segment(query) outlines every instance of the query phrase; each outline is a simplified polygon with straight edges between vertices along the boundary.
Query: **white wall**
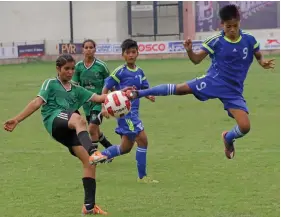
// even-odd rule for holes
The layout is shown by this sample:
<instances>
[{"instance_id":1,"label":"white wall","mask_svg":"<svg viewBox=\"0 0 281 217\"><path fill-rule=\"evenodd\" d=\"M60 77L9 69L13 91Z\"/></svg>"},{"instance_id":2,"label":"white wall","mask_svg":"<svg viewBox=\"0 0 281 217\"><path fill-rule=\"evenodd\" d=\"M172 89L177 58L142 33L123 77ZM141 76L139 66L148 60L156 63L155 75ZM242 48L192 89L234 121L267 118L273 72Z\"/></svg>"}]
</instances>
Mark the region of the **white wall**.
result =
<instances>
[{"instance_id":1,"label":"white wall","mask_svg":"<svg viewBox=\"0 0 281 217\"><path fill-rule=\"evenodd\" d=\"M66 41L70 39L69 3L68 1L60 2L0 2L0 42L5 43L16 41L29 41L44 40L42 39L57 41L63 40ZM98 41L116 41L122 34L124 26L127 34L127 11L124 6L124 2L77 2L73 1L73 17L74 39L80 41L85 39L83 38L92 38Z\"/></svg>"},{"instance_id":2,"label":"white wall","mask_svg":"<svg viewBox=\"0 0 281 217\"><path fill-rule=\"evenodd\" d=\"M57 45L60 41L69 42L70 38L69 1L33 2L16 2L0 1L0 42L5 46L10 46L13 41L17 42L42 43L43 40L46 40L46 53L58 54ZM73 1L73 16L74 38L75 42L80 42L87 38L91 38L98 42L120 42L128 37L127 6L127 1L95 2L89 2ZM161 34L178 32L178 11L177 7L158 7L158 32ZM143 18L133 20L133 34L140 33L153 34L153 23L152 12L138 12L133 14L133 17L141 17ZM280 29L270 29L268 30L248 30L255 36L263 37L280 38ZM211 35L215 34L215 32L201 32L196 34L196 39L204 39ZM168 37L157 37L157 40L178 40L176 36ZM136 40L141 41L155 40L153 37L137 37ZM140 2L143 4L152 4L151 0L150 2ZM161 1L158 3L170 3Z\"/></svg>"},{"instance_id":3,"label":"white wall","mask_svg":"<svg viewBox=\"0 0 281 217\"><path fill-rule=\"evenodd\" d=\"M116 42L121 41L127 38L128 38L128 24L127 7L127 2L125 1L118 1L120 2L116 2L116 15L115 20L116 18Z\"/></svg>"},{"instance_id":4,"label":"white wall","mask_svg":"<svg viewBox=\"0 0 281 217\"><path fill-rule=\"evenodd\" d=\"M116 2L110 2L112 1L104 2L97 2L99 1L93 2L73 1L73 20L74 36L75 40L81 41L87 38L92 38L98 41L112 41L116 40L117 35L116 14Z\"/></svg>"},{"instance_id":5,"label":"white wall","mask_svg":"<svg viewBox=\"0 0 281 217\"><path fill-rule=\"evenodd\" d=\"M46 39L51 40L55 40L63 38L69 38L70 27L69 24L69 17L68 2L16 2L0 1L0 42L25 41L33 41Z\"/></svg>"}]
</instances>

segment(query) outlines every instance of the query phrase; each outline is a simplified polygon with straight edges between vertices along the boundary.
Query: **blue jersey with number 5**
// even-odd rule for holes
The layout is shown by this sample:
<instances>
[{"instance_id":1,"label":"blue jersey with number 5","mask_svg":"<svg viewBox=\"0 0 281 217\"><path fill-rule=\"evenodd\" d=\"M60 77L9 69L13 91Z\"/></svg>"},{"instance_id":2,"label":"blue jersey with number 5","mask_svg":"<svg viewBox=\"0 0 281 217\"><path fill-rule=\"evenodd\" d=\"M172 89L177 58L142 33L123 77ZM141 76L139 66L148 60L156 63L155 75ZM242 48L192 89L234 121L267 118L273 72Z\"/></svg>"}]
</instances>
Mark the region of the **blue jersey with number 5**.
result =
<instances>
[{"instance_id":1,"label":"blue jersey with number 5","mask_svg":"<svg viewBox=\"0 0 281 217\"><path fill-rule=\"evenodd\" d=\"M209 55L212 60L212 63L209 69L208 68L207 76L211 76L214 78L221 79L228 85L241 93L243 92L244 81L246 78L249 68L253 61L254 53L259 51L259 44L254 37L250 34L241 30L239 39L235 42L231 42L228 38L226 38L223 31L216 35L206 39L202 44L202 49L206 51Z\"/></svg>"}]
</instances>

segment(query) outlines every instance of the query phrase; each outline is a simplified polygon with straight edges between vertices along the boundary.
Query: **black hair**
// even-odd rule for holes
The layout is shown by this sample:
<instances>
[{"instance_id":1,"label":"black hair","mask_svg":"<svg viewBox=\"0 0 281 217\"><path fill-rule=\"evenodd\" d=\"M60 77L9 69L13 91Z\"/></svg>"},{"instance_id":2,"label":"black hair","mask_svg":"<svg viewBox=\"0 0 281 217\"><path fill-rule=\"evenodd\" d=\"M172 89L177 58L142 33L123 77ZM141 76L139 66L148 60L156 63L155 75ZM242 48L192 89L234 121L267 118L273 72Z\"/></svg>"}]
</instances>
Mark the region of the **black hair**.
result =
<instances>
[{"instance_id":1,"label":"black hair","mask_svg":"<svg viewBox=\"0 0 281 217\"><path fill-rule=\"evenodd\" d=\"M61 67L63 66L68 62L75 62L75 59L69 54L63 54L59 56L56 61L56 65L57 67Z\"/></svg>"},{"instance_id":2,"label":"black hair","mask_svg":"<svg viewBox=\"0 0 281 217\"><path fill-rule=\"evenodd\" d=\"M123 41L121 45L122 51L122 55L125 51L126 50L127 50L131 48L136 48L138 51L138 46L137 42L131 39L127 39Z\"/></svg>"},{"instance_id":3,"label":"black hair","mask_svg":"<svg viewBox=\"0 0 281 217\"><path fill-rule=\"evenodd\" d=\"M96 42L94 40L90 39L86 39L86 41L85 39L82 45L83 49L84 47L87 42L91 42L93 45L95 49L96 45Z\"/></svg>"},{"instance_id":4,"label":"black hair","mask_svg":"<svg viewBox=\"0 0 281 217\"><path fill-rule=\"evenodd\" d=\"M227 5L221 8L219 12L219 15L222 22L228 21L233 19L240 20L240 14L239 10L237 6L233 4L229 4L231 5Z\"/></svg>"}]
</instances>

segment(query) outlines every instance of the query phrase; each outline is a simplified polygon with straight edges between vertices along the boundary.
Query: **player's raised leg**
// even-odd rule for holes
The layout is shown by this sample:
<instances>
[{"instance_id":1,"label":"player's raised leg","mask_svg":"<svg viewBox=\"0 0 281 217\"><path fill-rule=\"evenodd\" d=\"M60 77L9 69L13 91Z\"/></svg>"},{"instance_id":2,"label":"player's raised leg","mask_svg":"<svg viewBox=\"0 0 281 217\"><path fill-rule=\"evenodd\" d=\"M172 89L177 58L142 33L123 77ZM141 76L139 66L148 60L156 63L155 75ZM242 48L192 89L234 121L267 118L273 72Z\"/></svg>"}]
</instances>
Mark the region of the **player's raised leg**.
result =
<instances>
[{"instance_id":1,"label":"player's raised leg","mask_svg":"<svg viewBox=\"0 0 281 217\"><path fill-rule=\"evenodd\" d=\"M147 136L144 130L140 132L136 138L137 145L136 154L137 167L138 173L138 177L137 181L140 183L159 183L159 181L153 179L147 175L147 169L146 171L147 163L147 157L148 141Z\"/></svg>"},{"instance_id":2,"label":"player's raised leg","mask_svg":"<svg viewBox=\"0 0 281 217\"><path fill-rule=\"evenodd\" d=\"M102 155L107 156L107 159L111 159L118 156L126 154L130 152L133 146L135 141L129 138L128 136L124 135L123 134L121 141L121 145L114 145L102 151Z\"/></svg>"},{"instance_id":3,"label":"player's raised leg","mask_svg":"<svg viewBox=\"0 0 281 217\"><path fill-rule=\"evenodd\" d=\"M99 151L98 152L92 144L89 134L86 129L86 120L83 119L79 114L75 113L74 112L68 122L68 127L71 129L75 129L79 140L90 156L88 160L89 160L91 164L95 164L100 162L104 162L107 159L105 155L104 157Z\"/></svg>"},{"instance_id":4,"label":"player's raised leg","mask_svg":"<svg viewBox=\"0 0 281 217\"><path fill-rule=\"evenodd\" d=\"M126 91L127 96L130 98L139 98L149 96L159 96L178 95L185 95L190 94L193 92L187 83L182 83L180 84L163 84L149 88L150 89L138 90L130 90Z\"/></svg>"},{"instance_id":5,"label":"player's raised leg","mask_svg":"<svg viewBox=\"0 0 281 217\"><path fill-rule=\"evenodd\" d=\"M240 109L235 109L229 108L228 111L235 120L236 120L237 124L234 128L227 132L227 131L222 133L223 140L225 145L225 154L228 159L232 159L234 157L235 153L234 143L235 139L241 138L242 137L246 135L250 130L250 121L248 115L249 114L245 111Z\"/></svg>"},{"instance_id":6,"label":"player's raised leg","mask_svg":"<svg viewBox=\"0 0 281 217\"><path fill-rule=\"evenodd\" d=\"M97 215L98 214L103 215L107 215L107 212L103 211L100 207L96 205L95 201L96 191L96 181L95 177L96 171L96 166L94 165L90 165L89 162L89 155L85 148L82 146L73 146L72 149L73 153L81 160L83 167L83 176L82 180L84 189L84 203L82 207L82 214L85 215L89 214L93 214Z\"/></svg>"}]
</instances>

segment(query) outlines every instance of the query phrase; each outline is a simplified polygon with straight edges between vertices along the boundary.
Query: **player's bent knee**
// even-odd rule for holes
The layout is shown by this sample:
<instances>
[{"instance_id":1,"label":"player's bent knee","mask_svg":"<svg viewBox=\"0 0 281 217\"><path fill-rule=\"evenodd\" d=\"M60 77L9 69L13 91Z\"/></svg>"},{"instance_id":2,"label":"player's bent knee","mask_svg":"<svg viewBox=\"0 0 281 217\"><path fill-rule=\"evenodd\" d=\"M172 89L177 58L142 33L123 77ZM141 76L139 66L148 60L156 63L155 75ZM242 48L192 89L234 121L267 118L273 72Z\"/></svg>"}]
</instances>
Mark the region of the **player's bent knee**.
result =
<instances>
[{"instance_id":1,"label":"player's bent knee","mask_svg":"<svg viewBox=\"0 0 281 217\"><path fill-rule=\"evenodd\" d=\"M245 134L249 133L251 127L250 126L250 122L246 121L248 122L239 123L241 124L238 125L241 132L241 133Z\"/></svg>"},{"instance_id":2,"label":"player's bent knee","mask_svg":"<svg viewBox=\"0 0 281 217\"><path fill-rule=\"evenodd\" d=\"M121 150L122 154L126 154L130 152L132 149L132 147L121 147Z\"/></svg>"},{"instance_id":3,"label":"player's bent knee","mask_svg":"<svg viewBox=\"0 0 281 217\"><path fill-rule=\"evenodd\" d=\"M74 115L73 113L68 123L68 125L71 129L75 129L79 128L79 129L83 128L83 129L85 128L86 130L87 125L87 121L78 114L74 113Z\"/></svg>"},{"instance_id":4,"label":"player's bent knee","mask_svg":"<svg viewBox=\"0 0 281 217\"><path fill-rule=\"evenodd\" d=\"M82 117L78 114L77 113L73 113L70 118L68 124L69 122L69 124L71 127L72 128L78 125L76 124L80 122L78 121L80 121Z\"/></svg>"},{"instance_id":5,"label":"player's bent knee","mask_svg":"<svg viewBox=\"0 0 281 217\"><path fill-rule=\"evenodd\" d=\"M80 116L81 117L77 120L79 125L82 126L86 126L87 125L87 121L83 118Z\"/></svg>"},{"instance_id":6,"label":"player's bent knee","mask_svg":"<svg viewBox=\"0 0 281 217\"><path fill-rule=\"evenodd\" d=\"M191 94L192 92L191 88L187 85L189 84L183 83L181 84L177 84L176 87L176 95L184 95Z\"/></svg>"},{"instance_id":7,"label":"player's bent knee","mask_svg":"<svg viewBox=\"0 0 281 217\"><path fill-rule=\"evenodd\" d=\"M144 139L137 140L137 143L138 147L141 147L139 148L143 147L147 147L148 145L148 141L145 137Z\"/></svg>"}]
</instances>

